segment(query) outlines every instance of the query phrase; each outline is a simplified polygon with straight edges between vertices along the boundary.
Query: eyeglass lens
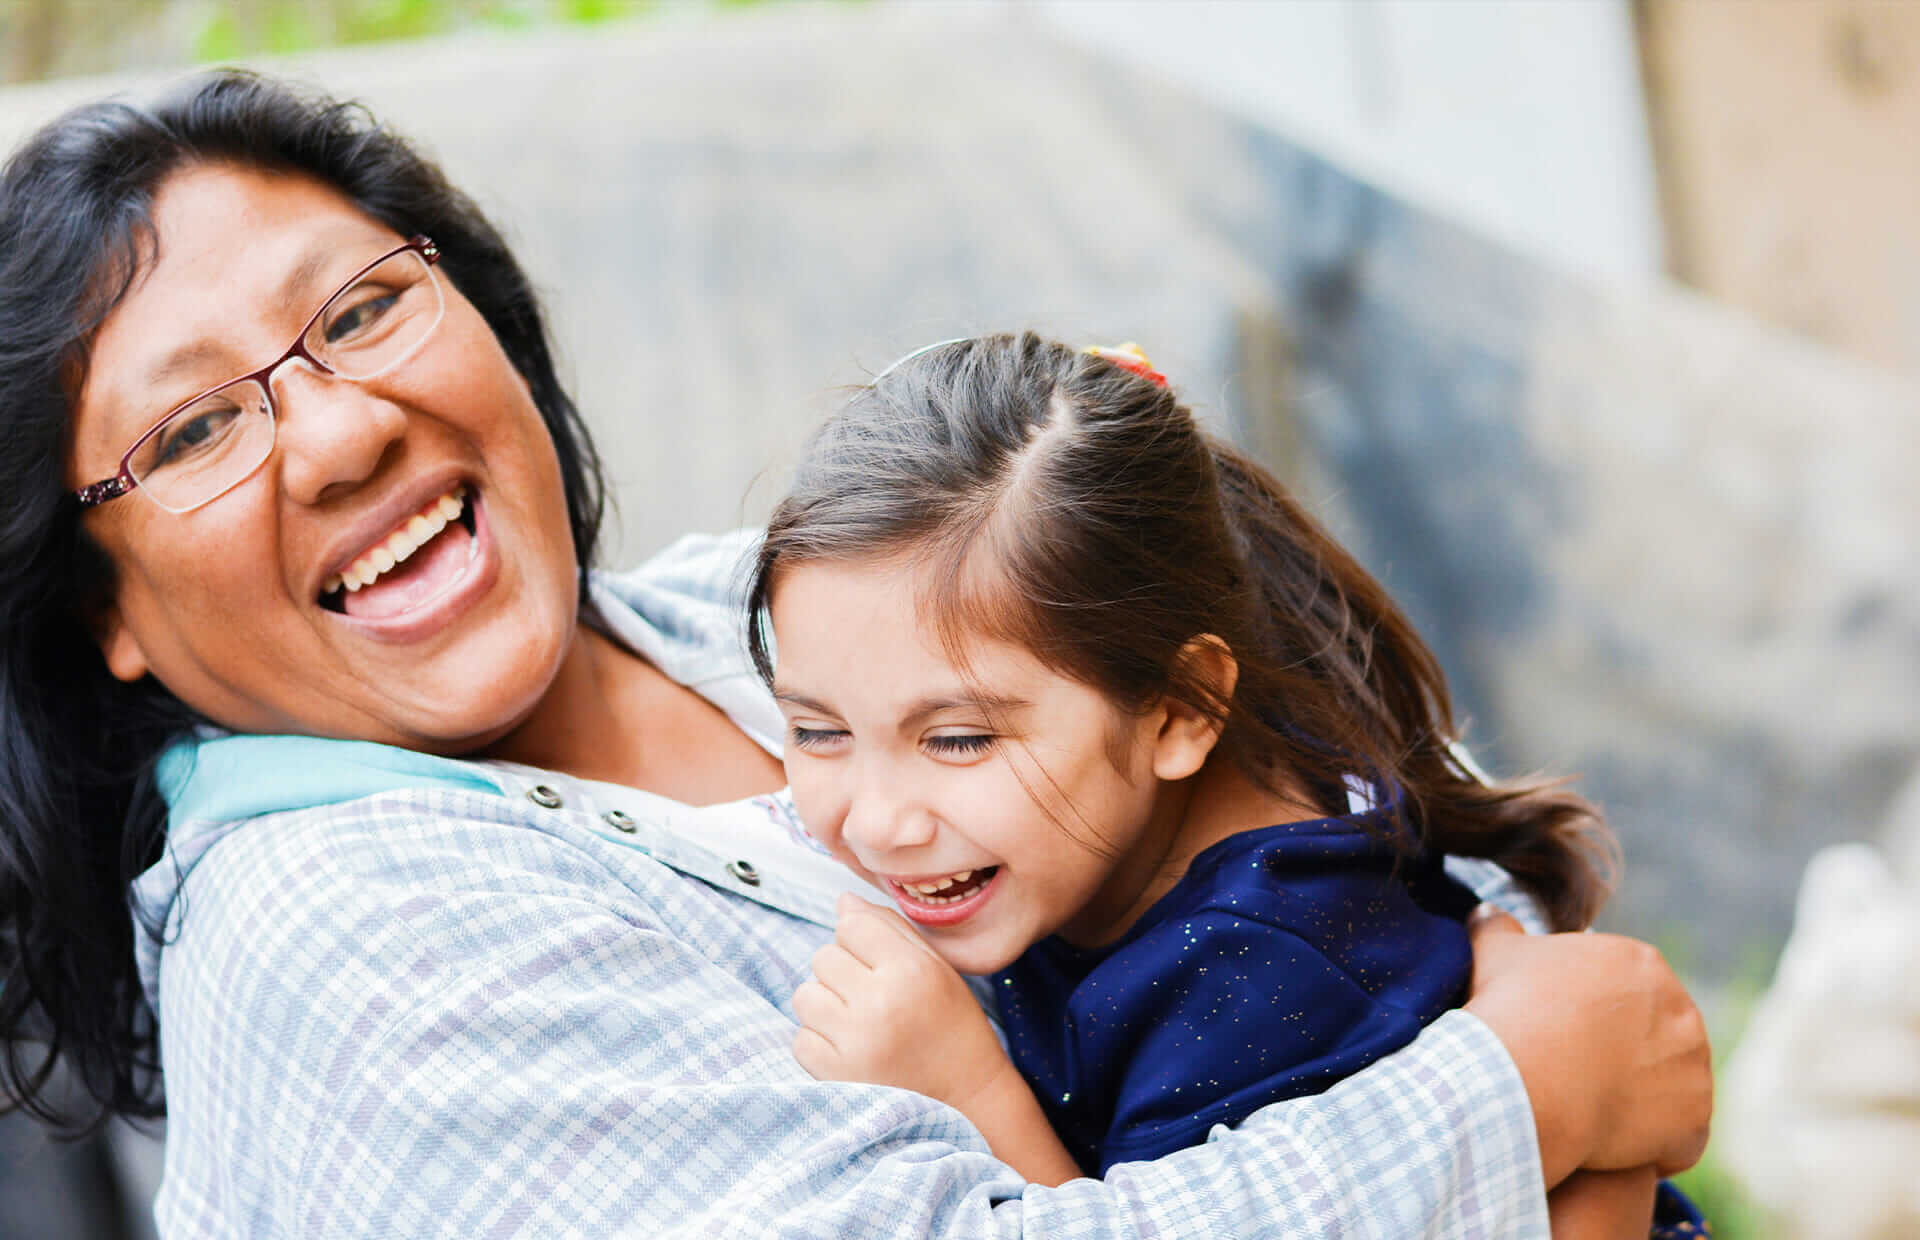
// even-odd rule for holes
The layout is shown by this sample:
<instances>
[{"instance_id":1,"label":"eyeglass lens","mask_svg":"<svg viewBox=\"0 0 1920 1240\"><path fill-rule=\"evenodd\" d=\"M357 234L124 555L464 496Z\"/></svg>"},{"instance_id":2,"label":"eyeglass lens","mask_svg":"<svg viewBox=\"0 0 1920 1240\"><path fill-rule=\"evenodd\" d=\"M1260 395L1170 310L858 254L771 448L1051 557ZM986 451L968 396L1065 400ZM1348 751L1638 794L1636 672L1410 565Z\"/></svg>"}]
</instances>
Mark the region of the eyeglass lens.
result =
<instances>
[{"instance_id":1,"label":"eyeglass lens","mask_svg":"<svg viewBox=\"0 0 1920 1240\"><path fill-rule=\"evenodd\" d=\"M245 478L266 459L274 443L274 409L263 376L230 383L179 408L142 440L127 463L129 472L152 499L171 511L185 511L208 501ZM426 261L412 249L384 259L330 298L301 339L307 351L336 376L351 380L370 380L406 360L425 340L442 317L443 301Z\"/></svg>"}]
</instances>

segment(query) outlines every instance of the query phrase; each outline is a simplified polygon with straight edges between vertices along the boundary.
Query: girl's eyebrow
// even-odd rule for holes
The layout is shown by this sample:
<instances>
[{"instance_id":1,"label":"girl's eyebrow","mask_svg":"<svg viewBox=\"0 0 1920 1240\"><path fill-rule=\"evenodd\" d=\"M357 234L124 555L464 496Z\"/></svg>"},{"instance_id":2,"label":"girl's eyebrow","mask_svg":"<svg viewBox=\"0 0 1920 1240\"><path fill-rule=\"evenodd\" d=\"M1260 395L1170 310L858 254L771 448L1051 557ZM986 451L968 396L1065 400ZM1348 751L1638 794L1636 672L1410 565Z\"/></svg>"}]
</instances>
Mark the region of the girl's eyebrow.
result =
<instances>
[{"instance_id":1,"label":"girl's eyebrow","mask_svg":"<svg viewBox=\"0 0 1920 1240\"><path fill-rule=\"evenodd\" d=\"M831 716L836 713L831 707L824 703L805 695L776 684L772 688L771 694L775 701L792 705L807 710Z\"/></svg>"},{"instance_id":2,"label":"girl's eyebrow","mask_svg":"<svg viewBox=\"0 0 1920 1240\"><path fill-rule=\"evenodd\" d=\"M980 691L964 691L925 697L914 703L905 716L905 722L914 723L943 711L959 709L977 709L987 714L989 718L1002 717L1030 705L1026 699Z\"/></svg>"},{"instance_id":3,"label":"girl's eyebrow","mask_svg":"<svg viewBox=\"0 0 1920 1240\"><path fill-rule=\"evenodd\" d=\"M943 711L958 709L978 709L992 716L1009 714L1031 705L1027 699L984 692L962 690L923 697L909 707L902 720L903 724L910 725ZM771 693L776 701L825 715L838 716L831 706L806 695L776 684Z\"/></svg>"}]
</instances>

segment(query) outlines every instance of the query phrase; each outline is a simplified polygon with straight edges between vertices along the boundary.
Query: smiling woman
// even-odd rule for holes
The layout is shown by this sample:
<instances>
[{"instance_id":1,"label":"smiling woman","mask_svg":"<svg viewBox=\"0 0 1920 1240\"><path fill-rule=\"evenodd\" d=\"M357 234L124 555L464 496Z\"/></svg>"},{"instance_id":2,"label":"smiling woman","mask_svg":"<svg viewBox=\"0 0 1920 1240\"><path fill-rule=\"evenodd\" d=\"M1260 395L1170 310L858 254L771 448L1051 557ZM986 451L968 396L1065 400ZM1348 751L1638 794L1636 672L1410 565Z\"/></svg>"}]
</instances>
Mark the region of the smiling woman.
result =
<instances>
[{"instance_id":1,"label":"smiling woman","mask_svg":"<svg viewBox=\"0 0 1920 1240\"><path fill-rule=\"evenodd\" d=\"M1542 1186L1579 1164L1686 1163L1703 1140L1709 1090L1698 1013L1650 950L1599 935L1537 940L1489 931L1472 1002L1332 1093L1263 1108L1221 1142L1055 1189L1023 1184L955 1112L918 1095L812 1080L791 1062L792 996L830 932L834 893L863 887L805 843L779 784L780 715L747 658L739 568L755 536L688 540L627 576L589 574L602 503L598 460L555 376L538 305L499 236L435 169L361 110L239 73L200 78L152 108L100 103L53 121L0 172L0 902L0 1086L44 1117L85 1125L113 1113L168 1115L167 1170L156 1213L167 1235L968 1235L1519 1234L1542 1225ZM72 1064L92 1106L59 1115L44 1068L56 1054ZM1550 1068L1565 1053L1590 1067L1574 1081Z\"/></svg>"},{"instance_id":2,"label":"smiling woman","mask_svg":"<svg viewBox=\"0 0 1920 1240\"><path fill-rule=\"evenodd\" d=\"M200 645L234 635L237 616L218 605L175 624L157 607L161 592L201 580L177 569L190 562L218 572L207 543L181 540L224 516L217 506L197 523L133 496L82 522L62 492L112 471L121 453L168 408L167 390L197 390L181 370L238 357L229 351L265 324L242 322L233 338L205 318L224 298L171 298L198 338L165 319L169 283L153 279L163 210L261 168L306 167L314 180L251 174L271 200L222 210L223 227L272 230L272 205L319 196L332 211L330 227L365 242L429 228L454 279L544 425L558 463L573 564L590 561L603 505L598 462L577 413L555 377L537 301L498 234L445 179L344 104L295 98L278 86L231 74L153 113L115 102L91 107L46 130L13 157L0 188L0 399L9 451L0 458L0 618L8 755L0 770L0 792L12 816L4 905L13 924L0 1016L9 1030L34 1013L94 1096L111 1107L147 1114L159 1106L153 1034L132 975L131 927L123 913L125 878L159 856L165 813L150 768L164 742L205 718L265 712ZM37 1107L40 1051L9 1042L6 1072L18 1095ZM195 269L188 246L217 255L223 238L167 237L168 269ZM100 364L100 352L121 348L162 370L151 375ZM351 264L367 255L332 249L337 233L307 261ZM188 677L178 689L143 674L155 659ZM145 538L160 560L115 557L111 549ZM266 590L282 571L244 579L244 598ZM141 307L160 314L140 338ZM255 252L226 245L232 259Z\"/></svg>"}]
</instances>

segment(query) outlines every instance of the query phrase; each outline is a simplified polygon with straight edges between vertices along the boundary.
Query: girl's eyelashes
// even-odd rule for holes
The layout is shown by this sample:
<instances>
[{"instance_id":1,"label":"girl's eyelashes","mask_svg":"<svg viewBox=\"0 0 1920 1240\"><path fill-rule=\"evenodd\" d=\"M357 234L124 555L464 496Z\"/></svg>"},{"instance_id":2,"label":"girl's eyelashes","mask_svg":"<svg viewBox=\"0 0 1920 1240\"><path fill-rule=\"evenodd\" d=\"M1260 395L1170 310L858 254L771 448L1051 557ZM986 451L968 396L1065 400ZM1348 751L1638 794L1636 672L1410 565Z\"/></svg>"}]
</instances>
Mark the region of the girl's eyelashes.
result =
<instances>
[{"instance_id":1,"label":"girl's eyelashes","mask_svg":"<svg viewBox=\"0 0 1920 1240\"><path fill-rule=\"evenodd\" d=\"M817 751L830 748L846 738L847 734L844 730L813 728L795 724L789 727L790 742L797 748L808 751Z\"/></svg>"},{"instance_id":2,"label":"girl's eyelashes","mask_svg":"<svg viewBox=\"0 0 1920 1240\"><path fill-rule=\"evenodd\" d=\"M996 738L991 733L948 733L924 737L921 742L923 749L934 757L945 759L964 759L982 756L992 748ZM839 749L849 742L852 733L842 728L826 728L795 723L787 725L788 742L796 749L812 753L822 753Z\"/></svg>"},{"instance_id":3,"label":"girl's eyelashes","mask_svg":"<svg viewBox=\"0 0 1920 1240\"><path fill-rule=\"evenodd\" d=\"M926 737L923 743L928 750L938 756L947 757L971 757L983 754L992 747L995 738L989 734L942 734Z\"/></svg>"}]
</instances>

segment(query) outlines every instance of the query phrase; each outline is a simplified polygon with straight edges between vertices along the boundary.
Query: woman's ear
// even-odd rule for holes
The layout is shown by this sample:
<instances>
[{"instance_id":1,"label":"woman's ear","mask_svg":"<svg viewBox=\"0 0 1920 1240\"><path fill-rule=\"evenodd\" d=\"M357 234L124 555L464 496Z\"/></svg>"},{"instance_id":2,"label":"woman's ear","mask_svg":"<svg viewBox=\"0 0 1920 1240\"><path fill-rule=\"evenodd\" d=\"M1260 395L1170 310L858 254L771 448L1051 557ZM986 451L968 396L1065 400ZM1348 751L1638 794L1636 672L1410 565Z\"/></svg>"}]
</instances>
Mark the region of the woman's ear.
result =
<instances>
[{"instance_id":1,"label":"woman's ear","mask_svg":"<svg viewBox=\"0 0 1920 1240\"><path fill-rule=\"evenodd\" d=\"M1224 728L1224 720L1186 700L1169 695L1160 702L1161 719L1154 745L1152 770L1157 778L1169 781L1184 779L1197 773L1208 759ZM1181 679L1196 686L1205 697L1223 706L1231 701L1238 677L1238 663L1227 644L1216 635L1202 634L1187 641L1176 657L1182 673Z\"/></svg>"},{"instance_id":2,"label":"woman's ear","mask_svg":"<svg viewBox=\"0 0 1920 1240\"><path fill-rule=\"evenodd\" d=\"M92 631L110 672L115 678L128 683L136 682L148 673L149 667L144 650L125 621L117 605L110 602L102 606L92 619Z\"/></svg>"}]
</instances>

